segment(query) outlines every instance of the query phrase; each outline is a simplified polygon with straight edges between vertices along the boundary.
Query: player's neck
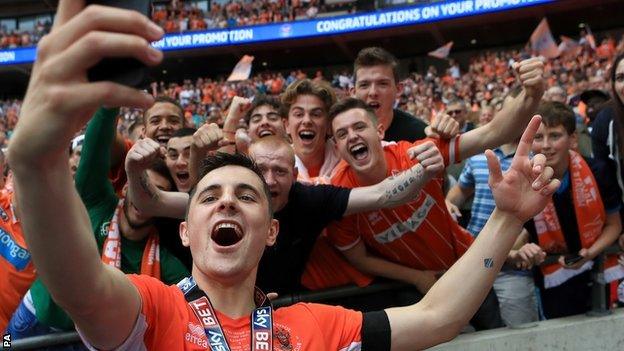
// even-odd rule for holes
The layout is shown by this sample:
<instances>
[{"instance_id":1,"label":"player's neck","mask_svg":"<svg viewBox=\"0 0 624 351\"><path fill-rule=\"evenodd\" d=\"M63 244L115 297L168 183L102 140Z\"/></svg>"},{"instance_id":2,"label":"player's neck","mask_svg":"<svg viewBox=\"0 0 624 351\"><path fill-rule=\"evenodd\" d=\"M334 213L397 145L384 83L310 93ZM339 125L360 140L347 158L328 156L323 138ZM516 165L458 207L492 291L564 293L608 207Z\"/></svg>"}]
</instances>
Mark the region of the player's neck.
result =
<instances>
[{"instance_id":1,"label":"player's neck","mask_svg":"<svg viewBox=\"0 0 624 351\"><path fill-rule=\"evenodd\" d=\"M553 177L560 180L563 178L569 167L569 158L566 157L557 164L552 167L554 172Z\"/></svg>"},{"instance_id":2,"label":"player's neck","mask_svg":"<svg viewBox=\"0 0 624 351\"><path fill-rule=\"evenodd\" d=\"M254 270L244 278L240 279L234 279L227 281L219 281L219 279L211 278L204 274L195 266L193 266L193 277L201 290L208 296L215 310L226 315L231 318L238 318L250 315L255 307L254 297L256 274L256 270Z\"/></svg>"},{"instance_id":3,"label":"player's neck","mask_svg":"<svg viewBox=\"0 0 624 351\"><path fill-rule=\"evenodd\" d=\"M364 170L356 170L355 172L360 186L368 186L377 184L384 180L388 175L388 169L386 161L382 151L381 150L382 156L377 159L377 162Z\"/></svg>"},{"instance_id":4,"label":"player's neck","mask_svg":"<svg viewBox=\"0 0 624 351\"><path fill-rule=\"evenodd\" d=\"M314 177L318 176L321 169L323 165L325 156L325 152L324 148L321 148L310 154L299 154L297 155L300 159L308 172L308 177Z\"/></svg>"},{"instance_id":5,"label":"player's neck","mask_svg":"<svg viewBox=\"0 0 624 351\"><path fill-rule=\"evenodd\" d=\"M394 114L394 112L392 108L388 109L390 110L384 111L380 111L377 117L380 124L382 124L386 130L389 129L390 126L393 120Z\"/></svg>"},{"instance_id":6,"label":"player's neck","mask_svg":"<svg viewBox=\"0 0 624 351\"><path fill-rule=\"evenodd\" d=\"M125 238L131 241L140 241L146 238L153 229L152 225L144 226L140 228L132 228L129 223L127 219L122 212L119 219L119 230L121 235Z\"/></svg>"}]
</instances>

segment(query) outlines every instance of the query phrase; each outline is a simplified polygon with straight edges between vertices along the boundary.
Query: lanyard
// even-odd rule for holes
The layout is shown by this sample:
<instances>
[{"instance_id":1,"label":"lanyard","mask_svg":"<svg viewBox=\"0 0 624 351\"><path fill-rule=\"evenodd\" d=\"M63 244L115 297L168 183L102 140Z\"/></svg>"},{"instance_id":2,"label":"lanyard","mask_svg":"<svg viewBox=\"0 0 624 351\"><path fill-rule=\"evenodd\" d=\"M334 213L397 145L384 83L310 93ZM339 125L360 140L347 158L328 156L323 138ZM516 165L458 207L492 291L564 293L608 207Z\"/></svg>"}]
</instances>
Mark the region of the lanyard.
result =
<instances>
[{"instance_id":1,"label":"lanyard","mask_svg":"<svg viewBox=\"0 0 624 351\"><path fill-rule=\"evenodd\" d=\"M217 317L214 309L209 299L206 295L197 285L192 276L188 277L177 284L178 287L184 295L186 300L203 327L211 351L229 351L231 350L223 332L221 325ZM251 317L251 351L261 351L272 350L273 339L272 324L272 307L270 301L262 291L256 287L254 293L254 298L256 306Z\"/></svg>"}]
</instances>

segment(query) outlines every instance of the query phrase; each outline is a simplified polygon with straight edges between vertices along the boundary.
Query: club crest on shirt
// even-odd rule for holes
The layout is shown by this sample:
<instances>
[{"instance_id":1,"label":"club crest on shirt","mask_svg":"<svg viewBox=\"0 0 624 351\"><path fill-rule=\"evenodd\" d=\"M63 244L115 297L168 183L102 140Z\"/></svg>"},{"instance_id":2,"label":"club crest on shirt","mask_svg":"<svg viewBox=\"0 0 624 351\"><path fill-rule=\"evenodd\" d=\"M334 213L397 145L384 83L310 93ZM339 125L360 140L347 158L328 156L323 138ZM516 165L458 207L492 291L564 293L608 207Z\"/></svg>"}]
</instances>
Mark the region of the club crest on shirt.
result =
<instances>
[{"instance_id":1,"label":"club crest on shirt","mask_svg":"<svg viewBox=\"0 0 624 351\"><path fill-rule=\"evenodd\" d=\"M106 237L108 234L108 230L110 223L110 221L107 221L103 223L100 228L100 233L98 234L102 237Z\"/></svg>"},{"instance_id":2,"label":"club crest on shirt","mask_svg":"<svg viewBox=\"0 0 624 351\"><path fill-rule=\"evenodd\" d=\"M274 338L279 342L279 346L281 350L285 351L289 351L293 350L293 347L291 341L291 337L290 332L286 329L282 327L276 327L274 333Z\"/></svg>"},{"instance_id":3,"label":"club crest on shirt","mask_svg":"<svg viewBox=\"0 0 624 351\"><path fill-rule=\"evenodd\" d=\"M299 335L293 333L290 327L282 324L274 323L273 330L273 344L274 350L279 351L303 351L303 344L301 340Z\"/></svg>"},{"instance_id":4,"label":"club crest on shirt","mask_svg":"<svg viewBox=\"0 0 624 351\"><path fill-rule=\"evenodd\" d=\"M368 221L372 224L370 225L374 225L378 222L382 220L382 216L381 215L378 211L375 211L368 214Z\"/></svg>"}]
</instances>

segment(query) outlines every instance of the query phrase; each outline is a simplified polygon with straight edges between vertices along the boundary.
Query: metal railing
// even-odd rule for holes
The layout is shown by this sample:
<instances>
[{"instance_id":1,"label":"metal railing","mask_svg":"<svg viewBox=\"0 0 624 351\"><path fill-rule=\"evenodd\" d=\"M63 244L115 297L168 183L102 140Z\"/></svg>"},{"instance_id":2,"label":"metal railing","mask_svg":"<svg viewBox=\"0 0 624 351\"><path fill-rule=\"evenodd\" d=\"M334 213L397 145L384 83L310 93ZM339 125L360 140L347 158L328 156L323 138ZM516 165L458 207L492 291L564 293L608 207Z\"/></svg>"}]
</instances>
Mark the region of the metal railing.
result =
<instances>
[{"instance_id":1,"label":"metal railing","mask_svg":"<svg viewBox=\"0 0 624 351\"><path fill-rule=\"evenodd\" d=\"M362 288L352 285L317 291L308 291L279 297L272 302L275 307L282 307L291 305L300 302L321 302L336 299L370 295L378 293L402 289L411 286L407 284L399 282L385 282L381 283L377 283ZM604 278L604 258L606 254L614 254L621 251L618 246L614 245L604 250L605 251L594 259L594 264L591 275L593 281L591 299L591 309L586 314L589 316L603 316L611 313L605 292L606 288L606 282ZM12 341L11 350L34 350L46 347L57 346L76 343L81 340L76 332L62 332ZM560 255L548 255L543 264L556 263Z\"/></svg>"}]
</instances>

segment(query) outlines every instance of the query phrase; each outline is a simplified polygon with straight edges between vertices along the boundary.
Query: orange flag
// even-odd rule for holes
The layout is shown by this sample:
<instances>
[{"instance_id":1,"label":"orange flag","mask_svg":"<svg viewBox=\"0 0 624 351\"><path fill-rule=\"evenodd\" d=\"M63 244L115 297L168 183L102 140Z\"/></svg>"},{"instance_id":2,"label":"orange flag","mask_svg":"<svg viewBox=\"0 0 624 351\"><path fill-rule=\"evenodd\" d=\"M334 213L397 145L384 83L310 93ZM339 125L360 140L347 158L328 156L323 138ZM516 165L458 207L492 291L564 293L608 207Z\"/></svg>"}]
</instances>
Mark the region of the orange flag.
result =
<instances>
[{"instance_id":1,"label":"orange flag","mask_svg":"<svg viewBox=\"0 0 624 351\"><path fill-rule=\"evenodd\" d=\"M580 44L576 41L566 36L561 35L563 36L560 36L561 42L558 47L559 54L562 55L573 54L577 51L575 50L580 47Z\"/></svg>"},{"instance_id":2,"label":"orange flag","mask_svg":"<svg viewBox=\"0 0 624 351\"><path fill-rule=\"evenodd\" d=\"M550 29L547 21L545 17L539 24L530 37L530 41L532 49L541 55L547 58L554 58L559 56L559 50L550 30Z\"/></svg>"}]
</instances>

